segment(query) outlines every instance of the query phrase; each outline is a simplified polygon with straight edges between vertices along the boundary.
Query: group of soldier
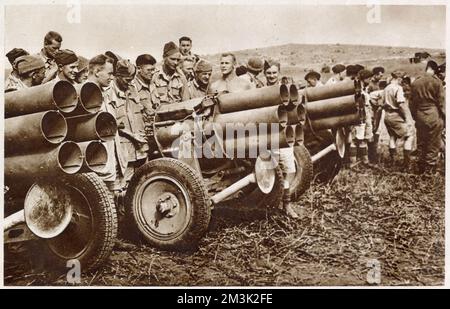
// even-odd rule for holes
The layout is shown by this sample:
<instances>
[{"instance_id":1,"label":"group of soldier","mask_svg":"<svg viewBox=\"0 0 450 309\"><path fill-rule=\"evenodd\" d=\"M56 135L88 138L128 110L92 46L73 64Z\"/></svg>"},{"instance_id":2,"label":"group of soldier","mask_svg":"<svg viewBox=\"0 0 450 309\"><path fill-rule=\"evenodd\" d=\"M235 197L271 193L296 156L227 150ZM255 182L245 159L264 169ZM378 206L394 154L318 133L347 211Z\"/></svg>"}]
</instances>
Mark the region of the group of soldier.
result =
<instances>
[{"instance_id":1,"label":"group of soldier","mask_svg":"<svg viewBox=\"0 0 450 309\"><path fill-rule=\"evenodd\" d=\"M23 49L15 48L6 55L13 69L5 83L5 93L57 80L64 80L74 84L90 81L98 85L103 94L102 110L113 114L116 118L119 130L113 141L107 142L108 152L111 156L107 170L101 177L117 197L135 170L149 159L157 148L152 143L152 120L157 109L162 105L170 104L221 92L235 92L292 82L289 78L282 77L280 63L274 60L251 57L245 66L237 66L237 59L233 53L223 53L220 57L220 76L211 83L212 64L191 52L192 40L186 36L179 38L179 45L169 42L164 45L161 64L150 54L139 55L133 64L110 50L89 60L68 49L61 49L62 36L51 30L45 35L43 49L36 55L31 55ZM415 130L417 132L421 171L431 170L436 164L440 147L445 115L443 81L437 77L445 73L445 65L439 66L430 60L424 74L411 83L401 71L394 71L386 81L382 80L384 69L377 66L370 71L359 65L346 65L338 64L332 67L333 76L324 84L331 84L350 79L358 81L364 94L366 121L348 129L349 164L357 164L357 153L361 153L363 164L377 161L376 147L383 116L390 138L389 148L392 160L394 159L397 139L404 139L404 164L409 164ZM285 176L296 171L292 149L279 150ZM311 70L305 75L306 87L322 87L321 74ZM284 201L286 213L293 218L299 217L290 206L291 202L285 193ZM284 184L286 193L290 188L287 179ZM265 75L265 82L260 78L261 72Z\"/></svg>"}]
</instances>

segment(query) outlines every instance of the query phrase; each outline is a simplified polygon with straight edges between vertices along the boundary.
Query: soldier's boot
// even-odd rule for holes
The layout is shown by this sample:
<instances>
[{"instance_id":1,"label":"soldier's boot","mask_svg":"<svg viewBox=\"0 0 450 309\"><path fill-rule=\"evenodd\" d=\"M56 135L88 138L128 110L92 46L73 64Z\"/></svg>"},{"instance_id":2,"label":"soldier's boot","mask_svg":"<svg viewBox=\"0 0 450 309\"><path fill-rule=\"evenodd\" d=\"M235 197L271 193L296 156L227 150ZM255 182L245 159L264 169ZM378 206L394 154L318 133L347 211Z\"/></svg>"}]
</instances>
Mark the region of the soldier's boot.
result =
<instances>
[{"instance_id":1,"label":"soldier's boot","mask_svg":"<svg viewBox=\"0 0 450 309\"><path fill-rule=\"evenodd\" d=\"M289 188L284 188L283 197L283 205L285 213L287 216L293 219L298 219L299 217L297 213L293 209L290 195Z\"/></svg>"},{"instance_id":2,"label":"soldier's boot","mask_svg":"<svg viewBox=\"0 0 450 309\"><path fill-rule=\"evenodd\" d=\"M410 167L411 163L411 150L407 150L405 149L403 153L403 169L404 171L408 171Z\"/></svg>"},{"instance_id":3,"label":"soldier's boot","mask_svg":"<svg viewBox=\"0 0 450 309\"><path fill-rule=\"evenodd\" d=\"M350 166L348 167L352 168L356 166L357 164L357 147L350 146L352 147L349 148L349 152Z\"/></svg>"},{"instance_id":4,"label":"soldier's boot","mask_svg":"<svg viewBox=\"0 0 450 309\"><path fill-rule=\"evenodd\" d=\"M362 160L362 161L365 166L369 166L369 162L368 151L367 145L366 147L361 147L360 149L360 153Z\"/></svg>"},{"instance_id":5,"label":"soldier's boot","mask_svg":"<svg viewBox=\"0 0 450 309\"><path fill-rule=\"evenodd\" d=\"M389 158L387 164L390 168L391 167L395 165L395 161L396 153L397 153L396 148L389 148Z\"/></svg>"}]
</instances>

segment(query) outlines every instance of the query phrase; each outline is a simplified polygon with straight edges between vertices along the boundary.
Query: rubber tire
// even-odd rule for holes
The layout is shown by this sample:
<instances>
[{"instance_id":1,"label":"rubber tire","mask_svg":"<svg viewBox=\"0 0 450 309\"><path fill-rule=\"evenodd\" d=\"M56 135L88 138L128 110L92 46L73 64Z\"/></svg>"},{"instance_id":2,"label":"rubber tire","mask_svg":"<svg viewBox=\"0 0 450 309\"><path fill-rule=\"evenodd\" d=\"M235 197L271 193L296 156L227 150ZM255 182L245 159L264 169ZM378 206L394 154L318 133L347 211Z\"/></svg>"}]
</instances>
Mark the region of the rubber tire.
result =
<instances>
[{"instance_id":1,"label":"rubber tire","mask_svg":"<svg viewBox=\"0 0 450 309\"><path fill-rule=\"evenodd\" d=\"M296 164L296 171L294 179L290 181L290 187L291 201L297 201L300 197L310 186L313 179L313 165L310 153L304 145L299 145L294 147L294 153ZM297 168L301 165L301 169Z\"/></svg>"},{"instance_id":2,"label":"rubber tire","mask_svg":"<svg viewBox=\"0 0 450 309\"><path fill-rule=\"evenodd\" d=\"M41 239L34 242L31 254L33 257L37 252L41 253L40 266L67 270L67 261L73 259L77 259L80 263L82 273L87 273L96 269L103 265L110 255L115 244L118 230L118 222L116 208L113 201L112 195L100 177L94 173L85 173L65 176L57 180L68 186L75 188L83 193L92 206L90 209L92 213L93 223L93 236L87 249L80 255L69 259L65 259L55 254L49 246L49 242L64 236L68 229L58 236L50 240Z\"/></svg>"},{"instance_id":3,"label":"rubber tire","mask_svg":"<svg viewBox=\"0 0 450 309\"><path fill-rule=\"evenodd\" d=\"M191 250L197 247L198 243L206 233L211 217L211 211L210 200L204 183L201 176L196 171L186 164L178 160L170 158L159 158L146 163L137 170L131 179L125 197L125 202L126 224L131 231L142 238L151 245L160 249L180 251L185 250ZM163 240L153 237L141 229L138 222L139 218L136 212L137 202L137 192L139 188L146 180L155 175L164 175L172 177L179 181L185 188L192 204L192 212L188 225L183 233L172 239L167 240Z\"/></svg>"}]
</instances>

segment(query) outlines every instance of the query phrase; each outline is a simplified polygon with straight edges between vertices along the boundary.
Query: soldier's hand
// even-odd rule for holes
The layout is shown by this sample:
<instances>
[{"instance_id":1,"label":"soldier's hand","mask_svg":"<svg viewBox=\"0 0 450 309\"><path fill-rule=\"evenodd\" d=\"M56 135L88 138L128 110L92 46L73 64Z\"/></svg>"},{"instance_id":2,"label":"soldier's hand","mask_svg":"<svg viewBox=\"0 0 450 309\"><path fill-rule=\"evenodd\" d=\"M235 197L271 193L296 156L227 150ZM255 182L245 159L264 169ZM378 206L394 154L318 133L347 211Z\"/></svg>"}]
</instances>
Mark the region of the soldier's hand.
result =
<instances>
[{"instance_id":1,"label":"soldier's hand","mask_svg":"<svg viewBox=\"0 0 450 309\"><path fill-rule=\"evenodd\" d=\"M143 144L147 143L146 136L145 138L145 133L141 132L140 132L136 134L134 134L133 138L134 136L135 141L139 144Z\"/></svg>"}]
</instances>

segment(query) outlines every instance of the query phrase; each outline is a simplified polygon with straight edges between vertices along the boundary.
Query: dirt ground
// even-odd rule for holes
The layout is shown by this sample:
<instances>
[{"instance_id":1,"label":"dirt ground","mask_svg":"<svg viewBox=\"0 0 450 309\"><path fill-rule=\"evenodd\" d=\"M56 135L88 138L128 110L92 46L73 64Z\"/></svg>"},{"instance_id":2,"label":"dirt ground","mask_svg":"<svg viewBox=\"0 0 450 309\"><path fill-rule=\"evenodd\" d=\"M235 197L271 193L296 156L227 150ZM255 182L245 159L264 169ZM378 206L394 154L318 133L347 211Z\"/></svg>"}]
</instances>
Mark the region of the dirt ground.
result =
<instances>
[{"instance_id":1,"label":"dirt ground","mask_svg":"<svg viewBox=\"0 0 450 309\"><path fill-rule=\"evenodd\" d=\"M214 210L210 229L195 252L181 253L160 251L142 244L125 243L118 247L104 266L94 273L82 277L81 285L166 286L283 286L367 285L371 284L392 285L442 285L444 281L444 197L445 177L441 174L422 176L402 172L397 168L386 168L384 163L375 168L369 169L342 170L332 183L327 185L315 184L300 198L295 209L301 214L301 220L294 221L273 210L249 211L245 205L225 205ZM5 263L5 285L67 285L66 274L62 275L33 271L28 262L18 257ZM374 273L378 268L380 281L373 281Z\"/></svg>"}]
</instances>

